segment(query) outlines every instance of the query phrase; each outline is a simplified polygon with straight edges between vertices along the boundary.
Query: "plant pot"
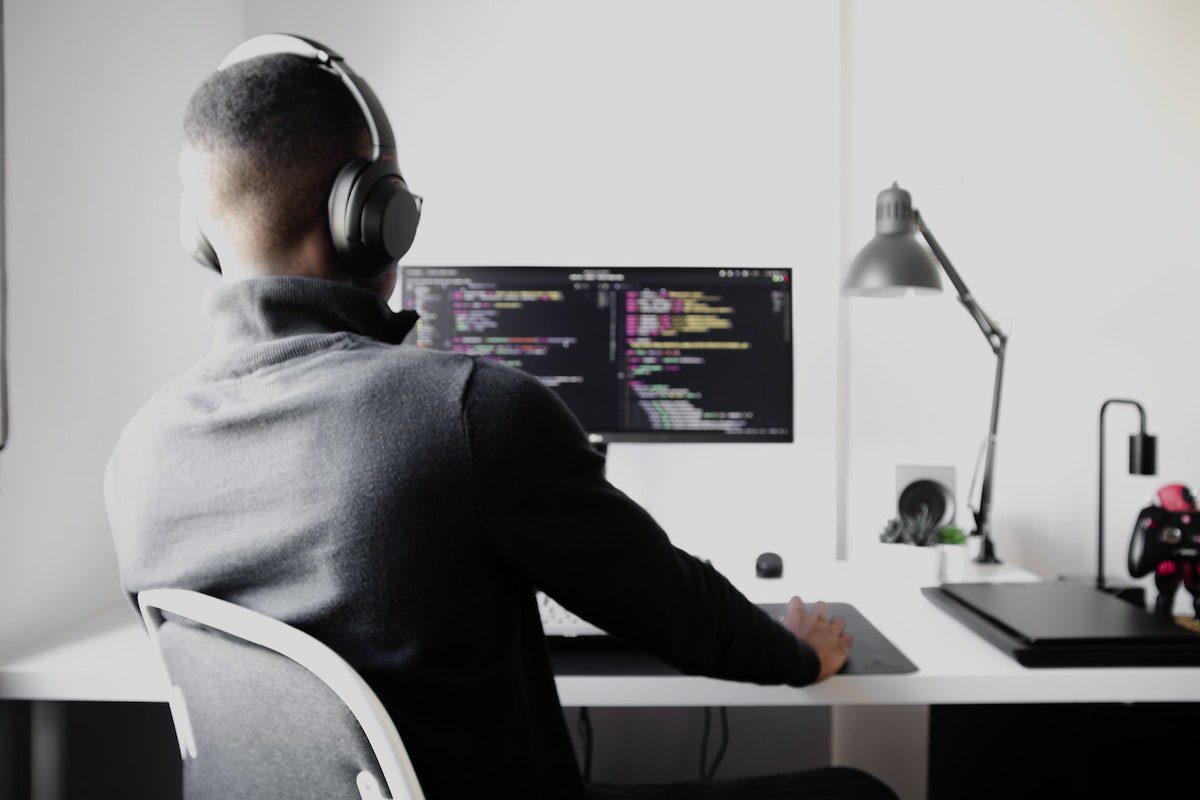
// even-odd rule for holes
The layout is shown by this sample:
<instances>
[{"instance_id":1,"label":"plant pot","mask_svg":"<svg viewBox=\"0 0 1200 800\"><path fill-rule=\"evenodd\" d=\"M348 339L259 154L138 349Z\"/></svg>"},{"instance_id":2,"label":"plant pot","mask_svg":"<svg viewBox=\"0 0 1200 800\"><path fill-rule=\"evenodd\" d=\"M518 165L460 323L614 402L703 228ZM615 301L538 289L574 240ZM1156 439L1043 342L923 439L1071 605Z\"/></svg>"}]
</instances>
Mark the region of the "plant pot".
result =
<instances>
[{"instance_id":1,"label":"plant pot","mask_svg":"<svg viewBox=\"0 0 1200 800\"><path fill-rule=\"evenodd\" d=\"M871 560L882 569L885 576L898 582L918 586L934 586L941 582L943 555L941 551L942 546L920 547L908 544L896 544L874 543L871 552Z\"/></svg>"},{"instance_id":2,"label":"plant pot","mask_svg":"<svg viewBox=\"0 0 1200 800\"><path fill-rule=\"evenodd\" d=\"M970 558L967 546L963 544L940 544L935 547L940 553L938 574L940 582L960 582L964 580Z\"/></svg>"}]
</instances>

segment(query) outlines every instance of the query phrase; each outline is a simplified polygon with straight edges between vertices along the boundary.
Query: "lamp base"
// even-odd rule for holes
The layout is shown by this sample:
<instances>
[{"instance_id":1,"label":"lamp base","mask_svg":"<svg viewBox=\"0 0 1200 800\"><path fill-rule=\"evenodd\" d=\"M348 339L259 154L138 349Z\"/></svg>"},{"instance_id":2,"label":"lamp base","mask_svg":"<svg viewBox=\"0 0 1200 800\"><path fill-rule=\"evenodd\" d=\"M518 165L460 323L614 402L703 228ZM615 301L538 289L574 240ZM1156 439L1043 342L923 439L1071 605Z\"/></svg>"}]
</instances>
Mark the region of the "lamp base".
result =
<instances>
[{"instance_id":1,"label":"lamp base","mask_svg":"<svg viewBox=\"0 0 1200 800\"><path fill-rule=\"evenodd\" d=\"M981 564L990 564L994 565L1004 563L996 556L993 542L990 537L985 536L981 539L979 551L973 560L974 563Z\"/></svg>"}]
</instances>

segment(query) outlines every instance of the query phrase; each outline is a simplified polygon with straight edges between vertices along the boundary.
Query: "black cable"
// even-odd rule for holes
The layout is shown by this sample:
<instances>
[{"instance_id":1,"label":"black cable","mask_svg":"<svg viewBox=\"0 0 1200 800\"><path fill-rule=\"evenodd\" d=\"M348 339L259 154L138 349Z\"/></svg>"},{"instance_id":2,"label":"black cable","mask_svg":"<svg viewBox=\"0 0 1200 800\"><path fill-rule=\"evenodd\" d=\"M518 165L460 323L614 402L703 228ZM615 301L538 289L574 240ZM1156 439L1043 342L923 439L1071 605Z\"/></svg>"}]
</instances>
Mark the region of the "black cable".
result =
<instances>
[{"instance_id":1,"label":"black cable","mask_svg":"<svg viewBox=\"0 0 1200 800\"><path fill-rule=\"evenodd\" d=\"M711 726L711 708L705 706L700 751L700 755L698 775L699 780L703 782L707 780L708 769L707 762L707 755Z\"/></svg>"},{"instance_id":2,"label":"black cable","mask_svg":"<svg viewBox=\"0 0 1200 800\"><path fill-rule=\"evenodd\" d=\"M594 741L592 724L589 709L581 706L577 719L577 731L581 740L583 751L583 777L585 782L591 783Z\"/></svg>"},{"instance_id":3,"label":"black cable","mask_svg":"<svg viewBox=\"0 0 1200 800\"><path fill-rule=\"evenodd\" d=\"M720 707L719 711L721 726L721 741L711 767L704 779L711 782L714 779L719 768L727 751L729 740L729 734L728 711L727 707Z\"/></svg>"}]
</instances>

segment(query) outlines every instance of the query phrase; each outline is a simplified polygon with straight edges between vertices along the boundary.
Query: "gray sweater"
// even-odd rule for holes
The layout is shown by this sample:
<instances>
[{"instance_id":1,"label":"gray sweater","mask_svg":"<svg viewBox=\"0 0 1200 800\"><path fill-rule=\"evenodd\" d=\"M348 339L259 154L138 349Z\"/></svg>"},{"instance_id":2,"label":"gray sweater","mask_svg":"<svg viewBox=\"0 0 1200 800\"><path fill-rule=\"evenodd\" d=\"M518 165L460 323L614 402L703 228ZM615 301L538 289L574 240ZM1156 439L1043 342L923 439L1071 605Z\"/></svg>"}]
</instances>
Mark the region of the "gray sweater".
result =
<instances>
[{"instance_id":1,"label":"gray sweater","mask_svg":"<svg viewBox=\"0 0 1200 800\"><path fill-rule=\"evenodd\" d=\"M688 672L736 680L803 685L815 679L819 665L814 652L752 605L712 568L674 548L650 515L604 480L603 461L557 396L522 372L463 356L400 345L416 320L412 312L392 313L380 298L362 289L315 279L273 277L221 284L203 302L215 334L211 354L153 396L124 430L109 463L104 489L125 591L169 586L202 591L278 618L317 637L345 657L375 689L392 715L430 799L477 796L571 799L583 792L561 712L535 603L535 586L581 616Z\"/></svg>"}]
</instances>

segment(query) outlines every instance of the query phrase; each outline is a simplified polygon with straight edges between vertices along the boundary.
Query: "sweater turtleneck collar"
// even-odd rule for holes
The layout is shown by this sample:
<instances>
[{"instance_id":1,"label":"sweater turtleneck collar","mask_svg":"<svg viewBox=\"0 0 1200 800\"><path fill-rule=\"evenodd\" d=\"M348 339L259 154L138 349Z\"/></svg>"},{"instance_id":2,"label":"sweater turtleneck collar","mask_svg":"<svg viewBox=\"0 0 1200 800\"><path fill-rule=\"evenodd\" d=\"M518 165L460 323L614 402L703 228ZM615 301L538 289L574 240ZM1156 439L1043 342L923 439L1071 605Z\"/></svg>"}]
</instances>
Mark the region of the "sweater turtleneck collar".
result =
<instances>
[{"instance_id":1,"label":"sweater turtleneck collar","mask_svg":"<svg viewBox=\"0 0 1200 800\"><path fill-rule=\"evenodd\" d=\"M330 335L348 333L361 335L390 344L400 344L416 324L417 316L413 311L393 312L382 297L370 291L348 284L322 279L285 276L272 276L225 282L205 293L203 303L204 311L214 330L213 357L224 363L221 372L243 373L328 346Z\"/></svg>"}]
</instances>

